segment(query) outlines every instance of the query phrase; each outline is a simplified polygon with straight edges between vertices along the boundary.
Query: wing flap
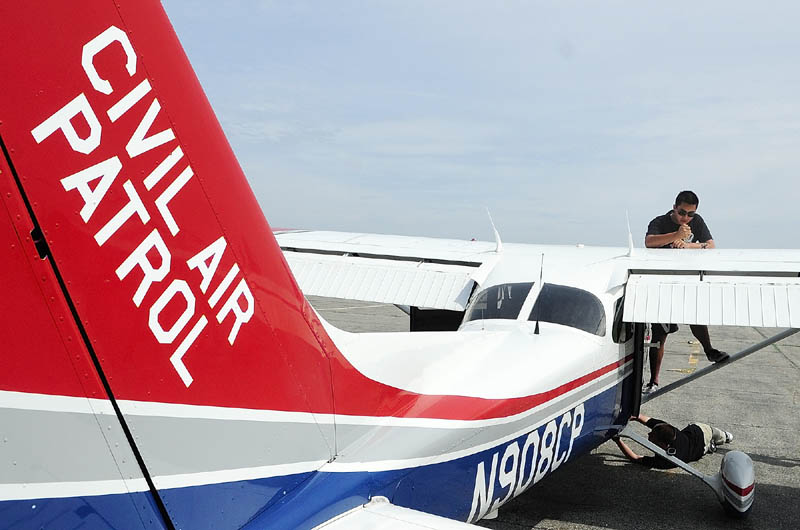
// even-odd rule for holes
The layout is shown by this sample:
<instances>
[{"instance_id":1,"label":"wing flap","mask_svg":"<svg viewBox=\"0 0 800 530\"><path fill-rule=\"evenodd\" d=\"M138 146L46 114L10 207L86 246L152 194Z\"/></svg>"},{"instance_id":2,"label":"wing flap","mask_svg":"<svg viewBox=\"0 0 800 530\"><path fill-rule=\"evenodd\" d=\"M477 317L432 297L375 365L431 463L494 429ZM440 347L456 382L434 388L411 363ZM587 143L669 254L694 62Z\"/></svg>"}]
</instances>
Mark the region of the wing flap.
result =
<instances>
[{"instance_id":1,"label":"wing flap","mask_svg":"<svg viewBox=\"0 0 800 530\"><path fill-rule=\"evenodd\" d=\"M624 314L625 321L636 322L773 327L800 327L800 278L782 275L770 276L758 276L651 273L638 273L630 276L627 286Z\"/></svg>"},{"instance_id":2,"label":"wing flap","mask_svg":"<svg viewBox=\"0 0 800 530\"><path fill-rule=\"evenodd\" d=\"M417 237L321 231L277 231L275 235L303 294L438 309L464 311L474 284L482 281L497 261L493 245L486 242Z\"/></svg>"},{"instance_id":3,"label":"wing flap","mask_svg":"<svg viewBox=\"0 0 800 530\"><path fill-rule=\"evenodd\" d=\"M284 255L304 294L365 301L460 311L464 310L474 282L470 277L477 268L462 265L394 260L353 256L332 255L285 251Z\"/></svg>"},{"instance_id":4,"label":"wing flap","mask_svg":"<svg viewBox=\"0 0 800 530\"><path fill-rule=\"evenodd\" d=\"M794 328L800 327L800 286L796 285L793 285L788 288L787 296L788 295L790 319L790 326Z\"/></svg>"}]
</instances>

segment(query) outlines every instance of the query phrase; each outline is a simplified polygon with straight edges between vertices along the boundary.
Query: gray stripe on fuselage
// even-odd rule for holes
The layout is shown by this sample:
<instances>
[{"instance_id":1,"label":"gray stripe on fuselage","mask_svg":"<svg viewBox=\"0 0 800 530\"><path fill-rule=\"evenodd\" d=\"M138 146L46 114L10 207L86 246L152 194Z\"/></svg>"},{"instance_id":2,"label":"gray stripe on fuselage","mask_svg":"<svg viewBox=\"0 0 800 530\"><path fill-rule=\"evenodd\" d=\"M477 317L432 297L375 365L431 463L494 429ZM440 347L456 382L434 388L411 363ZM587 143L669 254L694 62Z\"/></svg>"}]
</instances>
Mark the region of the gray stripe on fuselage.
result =
<instances>
[{"instance_id":1,"label":"gray stripe on fuselage","mask_svg":"<svg viewBox=\"0 0 800 530\"><path fill-rule=\"evenodd\" d=\"M0 483L11 484L105 480L136 479L143 477L140 469L115 416L97 416L90 414L0 408Z\"/></svg>"},{"instance_id":2,"label":"gray stripe on fuselage","mask_svg":"<svg viewBox=\"0 0 800 530\"><path fill-rule=\"evenodd\" d=\"M314 423L295 423L144 416L126 416L150 473L159 476L247 468L313 461L328 461L332 456L320 433L319 427Z\"/></svg>"},{"instance_id":3,"label":"gray stripe on fuselage","mask_svg":"<svg viewBox=\"0 0 800 530\"><path fill-rule=\"evenodd\" d=\"M316 424L308 423L127 415L128 422L150 473L155 476L165 476L253 468L265 466L328 460L331 456ZM92 414L11 409L0 409L1 436L0 445L3 454L16 456L0 460L0 483L22 483L119 479L120 475L109 452L109 448L99 430L98 421ZM575 392L547 403L541 409L509 422L471 427L427 427L394 425L386 426L348 424L346 416L337 416L337 436L339 451L335 463L344 464L394 461L397 469L409 466L396 461L431 458L442 461L478 451L529 431L608 387L621 383L618 373L612 373ZM227 480L236 480L234 472Z\"/></svg>"}]
</instances>

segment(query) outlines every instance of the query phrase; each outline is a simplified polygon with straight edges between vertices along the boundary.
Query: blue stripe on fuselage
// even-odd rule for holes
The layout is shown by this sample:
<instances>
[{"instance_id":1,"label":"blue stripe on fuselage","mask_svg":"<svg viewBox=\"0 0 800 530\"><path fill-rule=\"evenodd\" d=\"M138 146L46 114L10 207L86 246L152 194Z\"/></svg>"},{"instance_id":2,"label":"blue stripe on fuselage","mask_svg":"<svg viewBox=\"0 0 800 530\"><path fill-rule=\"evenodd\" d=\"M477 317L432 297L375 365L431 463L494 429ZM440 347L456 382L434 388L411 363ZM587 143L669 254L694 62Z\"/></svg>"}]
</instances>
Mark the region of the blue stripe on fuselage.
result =
<instances>
[{"instance_id":1,"label":"blue stripe on fuselage","mask_svg":"<svg viewBox=\"0 0 800 530\"><path fill-rule=\"evenodd\" d=\"M83 528L90 529L160 529L164 528L161 516L150 492L136 492L138 493L61 498L7 501L0 502L0 529L41 529Z\"/></svg>"},{"instance_id":2,"label":"blue stripe on fuselage","mask_svg":"<svg viewBox=\"0 0 800 530\"><path fill-rule=\"evenodd\" d=\"M239 528L243 526L294 528L312 527L365 502L372 496L385 496L395 504L460 520L479 517L532 485L553 471L554 461L571 461L602 443L611 434L606 431L596 431L597 427L611 425L626 417L631 411L619 409L624 389L628 391L632 378L628 376L625 381L574 407L546 423L516 438L475 454L445 462L412 468L381 472L318 472L271 478L159 490L176 528ZM148 492L122 495L0 502L0 528L76 527L82 525L91 528L159 528L159 515ZM574 427L580 427L580 432L573 436Z\"/></svg>"}]
</instances>

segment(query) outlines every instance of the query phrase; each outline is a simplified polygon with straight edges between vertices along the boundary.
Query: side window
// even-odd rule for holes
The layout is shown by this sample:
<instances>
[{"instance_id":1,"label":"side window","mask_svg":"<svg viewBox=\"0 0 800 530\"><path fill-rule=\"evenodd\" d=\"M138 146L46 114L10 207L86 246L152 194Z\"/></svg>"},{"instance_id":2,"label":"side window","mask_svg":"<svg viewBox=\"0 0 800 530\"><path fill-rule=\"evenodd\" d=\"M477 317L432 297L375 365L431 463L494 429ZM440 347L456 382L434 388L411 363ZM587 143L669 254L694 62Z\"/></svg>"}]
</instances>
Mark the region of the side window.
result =
<instances>
[{"instance_id":1,"label":"side window","mask_svg":"<svg viewBox=\"0 0 800 530\"><path fill-rule=\"evenodd\" d=\"M556 323L579 329L598 336L605 336L606 320L604 307L598 298L588 291L572 287L553 284L545 284L542 288L528 320Z\"/></svg>"},{"instance_id":2,"label":"side window","mask_svg":"<svg viewBox=\"0 0 800 530\"><path fill-rule=\"evenodd\" d=\"M623 322L622 317L623 317L624 297L622 297L615 302L614 319L612 330L612 338L614 343L625 343L633 337L633 324Z\"/></svg>"},{"instance_id":3,"label":"side window","mask_svg":"<svg viewBox=\"0 0 800 530\"><path fill-rule=\"evenodd\" d=\"M533 283L513 283L499 285L488 288L477 295L470 304L465 313L464 322L486 319L516 319Z\"/></svg>"}]
</instances>

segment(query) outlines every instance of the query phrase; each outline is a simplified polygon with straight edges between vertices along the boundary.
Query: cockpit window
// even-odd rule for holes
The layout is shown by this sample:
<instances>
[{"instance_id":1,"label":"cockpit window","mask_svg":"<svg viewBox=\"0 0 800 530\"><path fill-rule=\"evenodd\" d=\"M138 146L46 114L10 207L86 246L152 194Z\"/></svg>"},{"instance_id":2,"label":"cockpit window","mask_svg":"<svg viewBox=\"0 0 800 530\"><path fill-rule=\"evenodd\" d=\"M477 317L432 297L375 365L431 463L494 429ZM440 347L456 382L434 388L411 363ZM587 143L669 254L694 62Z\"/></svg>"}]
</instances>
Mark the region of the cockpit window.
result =
<instances>
[{"instance_id":1,"label":"cockpit window","mask_svg":"<svg viewBox=\"0 0 800 530\"><path fill-rule=\"evenodd\" d=\"M512 283L498 285L488 288L477 295L470 304L465 313L463 322L485 319L516 319L527 296L533 284L529 283Z\"/></svg>"},{"instance_id":2,"label":"cockpit window","mask_svg":"<svg viewBox=\"0 0 800 530\"><path fill-rule=\"evenodd\" d=\"M553 284L544 284L539 294L529 318L530 321L550 322L576 328L600 336L605 336L606 320L604 307L598 298L590 292L577 288Z\"/></svg>"}]
</instances>

